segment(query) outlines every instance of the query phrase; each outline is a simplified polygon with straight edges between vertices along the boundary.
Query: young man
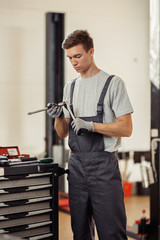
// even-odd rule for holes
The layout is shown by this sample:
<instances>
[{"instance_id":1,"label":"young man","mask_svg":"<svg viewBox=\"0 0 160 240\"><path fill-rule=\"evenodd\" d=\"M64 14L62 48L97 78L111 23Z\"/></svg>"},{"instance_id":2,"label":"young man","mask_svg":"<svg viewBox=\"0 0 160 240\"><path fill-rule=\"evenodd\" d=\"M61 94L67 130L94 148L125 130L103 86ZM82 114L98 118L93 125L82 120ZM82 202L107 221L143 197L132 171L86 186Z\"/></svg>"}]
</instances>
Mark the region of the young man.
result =
<instances>
[{"instance_id":1,"label":"young man","mask_svg":"<svg viewBox=\"0 0 160 240\"><path fill-rule=\"evenodd\" d=\"M74 240L94 240L94 222L95 222L98 234L99 240L123 240L127 239L126 232L126 220L123 191L116 153L120 145L120 141L121 137L129 137L132 132L132 125L131 114L133 110L126 91L123 80L116 76L111 76L97 67L93 59L94 51L93 41L89 34L86 30L76 30L65 39L62 45L73 67L80 74L77 78L67 83L64 89L64 95L63 99L69 102L76 118L73 120L66 109L55 105L48 110L48 114L55 119L55 128L60 138L65 138L69 133L69 144L71 151L69 162L69 173L68 177L69 185L69 196L72 228L74 236ZM79 135L79 129L87 130L88 134Z\"/></svg>"}]
</instances>

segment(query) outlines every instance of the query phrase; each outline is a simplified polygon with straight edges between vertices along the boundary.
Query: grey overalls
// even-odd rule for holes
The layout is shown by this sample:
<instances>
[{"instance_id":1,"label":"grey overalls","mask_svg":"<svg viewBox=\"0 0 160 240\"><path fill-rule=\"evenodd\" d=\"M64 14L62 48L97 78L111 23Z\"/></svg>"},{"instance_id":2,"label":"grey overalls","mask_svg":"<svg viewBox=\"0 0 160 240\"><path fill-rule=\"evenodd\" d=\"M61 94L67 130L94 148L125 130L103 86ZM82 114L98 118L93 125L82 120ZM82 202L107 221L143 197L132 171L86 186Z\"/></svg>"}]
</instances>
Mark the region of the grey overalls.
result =
<instances>
[{"instance_id":1,"label":"grey overalls","mask_svg":"<svg viewBox=\"0 0 160 240\"><path fill-rule=\"evenodd\" d=\"M115 152L112 153L104 151L104 146L103 135L98 133L92 132L84 136L77 136L70 125L69 130L69 144L71 151L71 155L69 161L69 173L68 177L69 185L69 197L72 229L74 234L74 240L94 240L94 220L96 225L99 239L102 240L127 240L125 229L126 225L126 218L123 198L124 198L117 158ZM110 76L107 80L101 94L97 107L97 115L89 117L81 117L83 120L103 123L103 102L110 82L113 76ZM74 81L71 86L70 101L72 108L72 102L75 83L77 81Z\"/></svg>"}]
</instances>

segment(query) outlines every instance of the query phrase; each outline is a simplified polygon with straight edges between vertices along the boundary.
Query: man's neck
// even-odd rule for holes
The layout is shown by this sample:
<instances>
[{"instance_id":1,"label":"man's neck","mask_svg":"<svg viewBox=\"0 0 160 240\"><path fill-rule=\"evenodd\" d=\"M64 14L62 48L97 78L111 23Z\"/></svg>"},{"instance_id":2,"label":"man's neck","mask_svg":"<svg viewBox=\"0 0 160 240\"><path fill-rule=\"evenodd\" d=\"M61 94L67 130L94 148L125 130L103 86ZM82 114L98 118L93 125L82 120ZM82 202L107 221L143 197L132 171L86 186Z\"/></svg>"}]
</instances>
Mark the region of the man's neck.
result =
<instances>
[{"instance_id":1,"label":"man's neck","mask_svg":"<svg viewBox=\"0 0 160 240\"><path fill-rule=\"evenodd\" d=\"M92 67L85 72L83 72L80 74L82 78L88 78L92 77L101 71L100 70L96 65L93 65Z\"/></svg>"}]
</instances>

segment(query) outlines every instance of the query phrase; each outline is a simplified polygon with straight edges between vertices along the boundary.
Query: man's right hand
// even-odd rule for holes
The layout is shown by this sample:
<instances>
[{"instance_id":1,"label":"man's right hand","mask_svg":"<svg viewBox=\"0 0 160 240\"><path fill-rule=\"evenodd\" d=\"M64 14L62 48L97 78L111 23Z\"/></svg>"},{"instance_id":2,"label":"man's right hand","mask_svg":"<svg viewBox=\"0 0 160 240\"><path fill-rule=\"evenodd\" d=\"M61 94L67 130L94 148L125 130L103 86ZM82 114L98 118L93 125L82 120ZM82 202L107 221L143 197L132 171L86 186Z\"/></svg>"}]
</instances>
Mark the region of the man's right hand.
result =
<instances>
[{"instance_id":1,"label":"man's right hand","mask_svg":"<svg viewBox=\"0 0 160 240\"><path fill-rule=\"evenodd\" d=\"M53 118L63 118L64 117L63 108L64 107L57 105L59 104L52 103L48 103L47 106L48 110L47 111L48 115Z\"/></svg>"}]
</instances>

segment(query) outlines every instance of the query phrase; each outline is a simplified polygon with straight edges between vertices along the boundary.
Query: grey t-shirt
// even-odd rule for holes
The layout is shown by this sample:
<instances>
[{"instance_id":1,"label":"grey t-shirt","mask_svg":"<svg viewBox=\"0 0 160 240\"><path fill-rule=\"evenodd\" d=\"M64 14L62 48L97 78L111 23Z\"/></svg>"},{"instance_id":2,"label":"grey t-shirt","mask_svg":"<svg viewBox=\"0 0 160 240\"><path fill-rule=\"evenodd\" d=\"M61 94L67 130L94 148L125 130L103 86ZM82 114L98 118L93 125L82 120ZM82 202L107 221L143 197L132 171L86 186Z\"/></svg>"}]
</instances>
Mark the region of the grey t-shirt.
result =
<instances>
[{"instance_id":1,"label":"grey t-shirt","mask_svg":"<svg viewBox=\"0 0 160 240\"><path fill-rule=\"evenodd\" d=\"M73 97L73 107L74 113L76 117L84 117L95 116L97 113L97 104L103 88L106 81L109 76L109 74L101 70L98 74L90 78L82 78L80 75L77 79L75 85ZM104 110L103 123L110 123L118 121L116 118L123 115L133 112L133 109L128 96L125 86L124 82L118 77L114 76L111 81L106 95L104 99ZM103 150L110 152L117 151L121 144L121 138L117 137L111 137L104 134L104 143L105 149ZM74 81L72 80L65 85L64 89L63 100L70 102L70 91L71 83ZM68 111L64 108L64 113L66 118L70 118Z\"/></svg>"}]
</instances>

